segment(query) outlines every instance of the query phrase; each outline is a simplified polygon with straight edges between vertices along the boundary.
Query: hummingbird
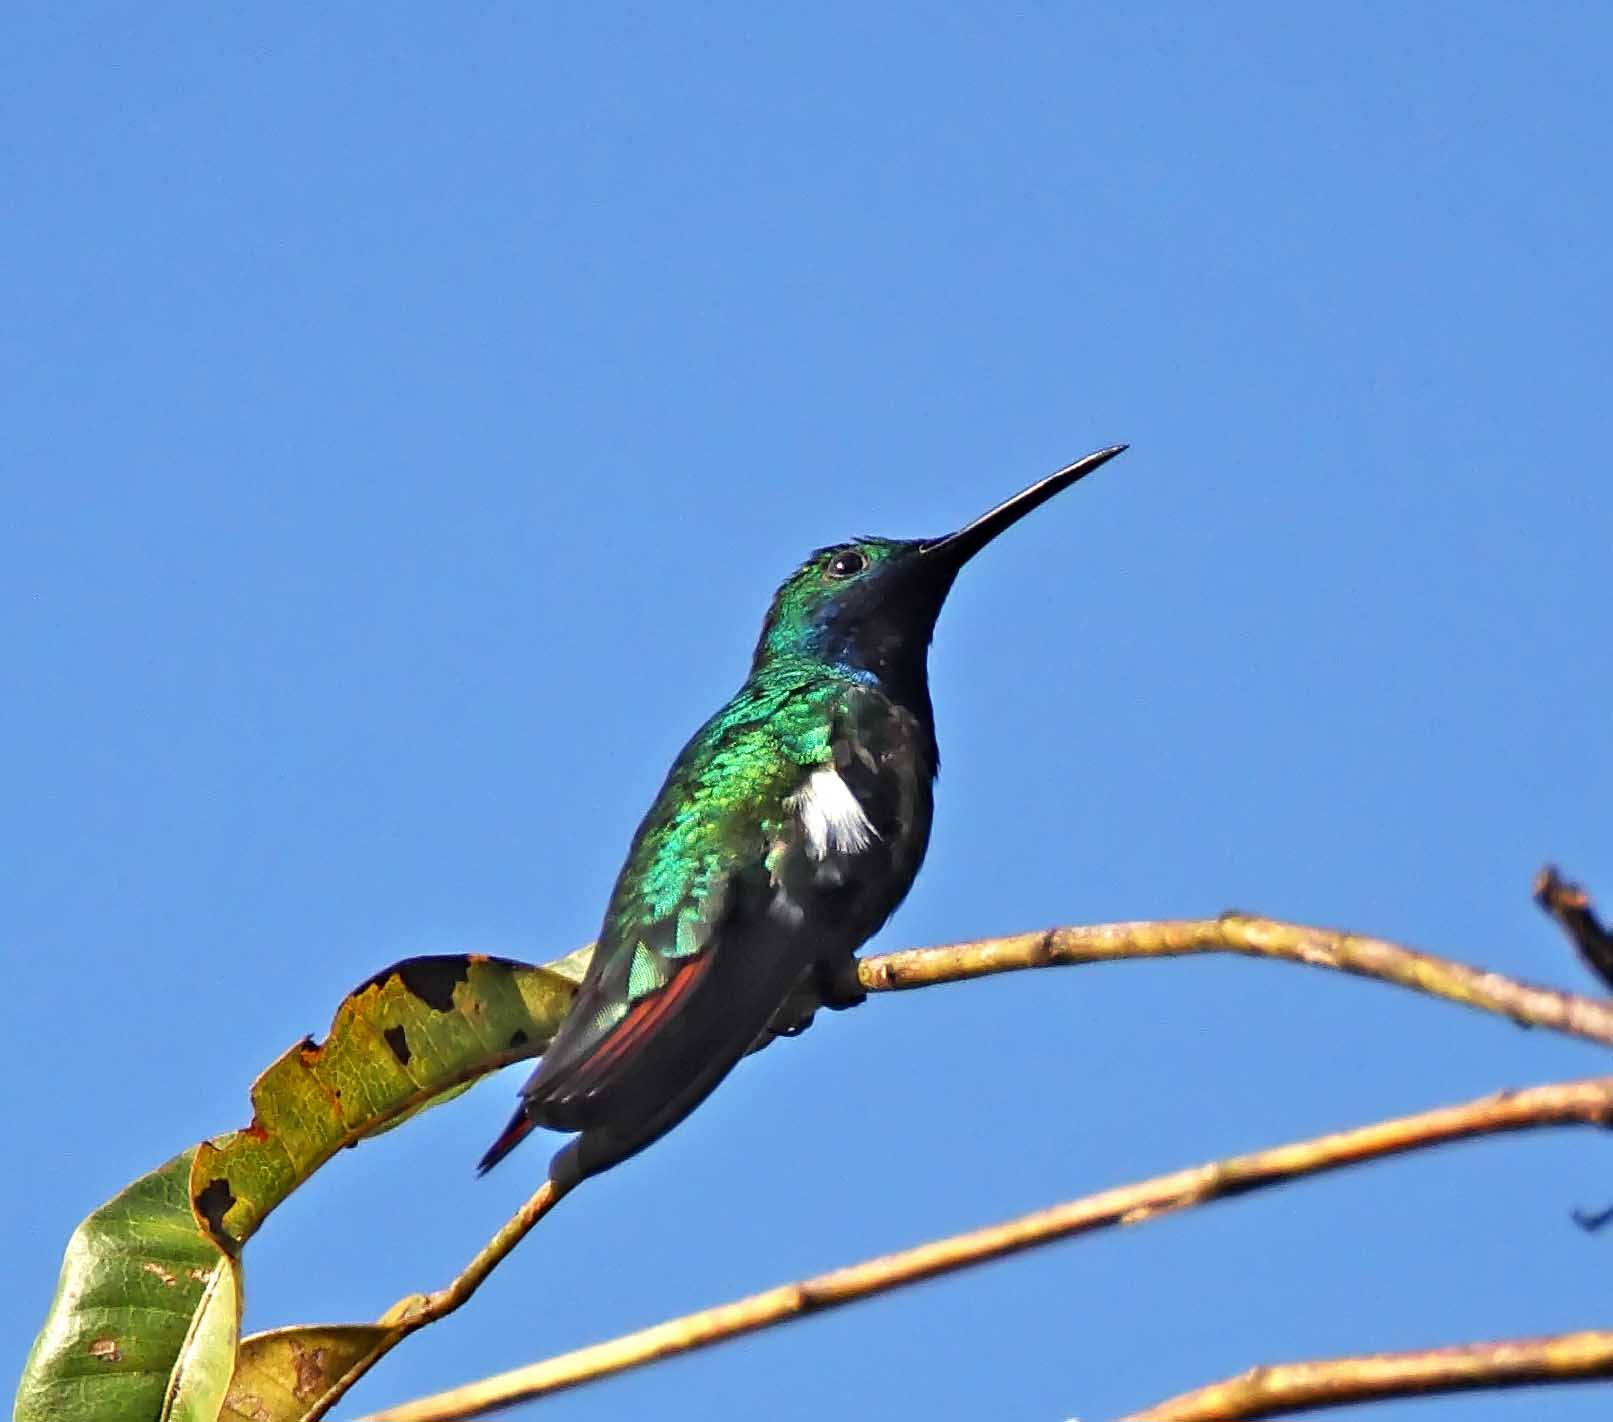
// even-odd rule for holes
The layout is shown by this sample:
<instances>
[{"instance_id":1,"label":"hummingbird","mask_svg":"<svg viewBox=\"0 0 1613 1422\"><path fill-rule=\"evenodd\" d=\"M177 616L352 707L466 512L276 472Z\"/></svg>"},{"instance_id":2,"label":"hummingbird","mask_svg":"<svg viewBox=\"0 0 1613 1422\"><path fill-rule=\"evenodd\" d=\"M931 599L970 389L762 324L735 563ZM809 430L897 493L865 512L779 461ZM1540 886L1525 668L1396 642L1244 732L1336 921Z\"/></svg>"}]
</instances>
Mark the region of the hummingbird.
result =
<instances>
[{"instance_id":1,"label":"hummingbird","mask_svg":"<svg viewBox=\"0 0 1613 1422\"><path fill-rule=\"evenodd\" d=\"M927 850L939 758L926 664L937 617L962 565L1014 523L1127 448L1123 443L1094 453L1047 476L950 535L918 541L865 537L817 550L784 581L771 601L745 682L685 745L635 835L610 897L595 950L567 1014L520 1094L520 1107L478 1164L484 1175L537 1126L577 1134L551 1160L548 1177L562 1190L633 1155L685 1119L755 1044L805 1026L796 1007L804 995L834 1009L862 1001L854 954L906 898Z\"/></svg>"}]
</instances>

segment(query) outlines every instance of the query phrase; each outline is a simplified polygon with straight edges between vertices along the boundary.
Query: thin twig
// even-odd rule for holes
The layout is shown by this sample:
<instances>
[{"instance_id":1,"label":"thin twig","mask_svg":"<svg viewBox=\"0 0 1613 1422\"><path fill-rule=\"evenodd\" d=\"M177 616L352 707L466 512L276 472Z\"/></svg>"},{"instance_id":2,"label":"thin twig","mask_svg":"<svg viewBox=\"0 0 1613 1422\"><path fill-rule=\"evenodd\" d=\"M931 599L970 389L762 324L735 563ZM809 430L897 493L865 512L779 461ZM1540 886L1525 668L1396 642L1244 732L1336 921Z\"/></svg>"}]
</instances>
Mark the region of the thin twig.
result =
<instances>
[{"instance_id":1,"label":"thin twig","mask_svg":"<svg viewBox=\"0 0 1613 1422\"><path fill-rule=\"evenodd\" d=\"M502 1259L514 1249L532 1228L559 1203L571 1187L546 1181L472 1259L463 1271L447 1286L428 1295L412 1294L396 1302L378 1321L390 1329L368 1354L352 1365L304 1415L304 1422L318 1422L377 1362L413 1332L452 1313L467 1301Z\"/></svg>"},{"instance_id":2,"label":"thin twig","mask_svg":"<svg viewBox=\"0 0 1613 1422\"><path fill-rule=\"evenodd\" d=\"M1244 1422L1317 1409L1403 1397L1613 1377L1613 1331L1595 1330L1546 1337L1496 1341L1410 1352L1371 1354L1254 1368L1235 1377L1186 1393L1127 1417L1121 1422Z\"/></svg>"},{"instance_id":3,"label":"thin twig","mask_svg":"<svg viewBox=\"0 0 1613 1422\"><path fill-rule=\"evenodd\" d=\"M1591 905L1589 895L1581 886L1561 879L1554 866L1546 865L1537 875L1534 886L1535 901L1561 925L1586 965L1602 984L1613 990L1613 934L1600 921Z\"/></svg>"},{"instance_id":4,"label":"thin twig","mask_svg":"<svg viewBox=\"0 0 1613 1422\"><path fill-rule=\"evenodd\" d=\"M1477 1100L1207 1164L1060 1204L1013 1220L908 1249L777 1288L370 1415L363 1422L456 1422L824 1310L1080 1233L1120 1224L1135 1224L1164 1213L1377 1158L1482 1135L1564 1124L1613 1125L1613 1077L1600 1077L1492 1095Z\"/></svg>"},{"instance_id":5,"label":"thin twig","mask_svg":"<svg viewBox=\"0 0 1613 1422\"><path fill-rule=\"evenodd\" d=\"M1373 978L1503 1016L1522 1023L1613 1046L1613 1003L1537 986L1372 937L1231 913L1213 919L1122 923L1084 927L1064 927L940 947L906 950L863 958L858 971L862 986L870 992L915 988L1020 969L1220 952L1297 962Z\"/></svg>"},{"instance_id":6,"label":"thin twig","mask_svg":"<svg viewBox=\"0 0 1613 1422\"><path fill-rule=\"evenodd\" d=\"M1602 924L1591 905L1588 893L1579 885L1562 879L1553 865L1546 865L1537 874L1533 888L1534 899L1564 930L1583 962L1600 981L1613 989L1613 934ZM1613 1206L1598 1211L1574 1210L1571 1217L1587 1232L1597 1232L1613 1221Z\"/></svg>"}]
</instances>

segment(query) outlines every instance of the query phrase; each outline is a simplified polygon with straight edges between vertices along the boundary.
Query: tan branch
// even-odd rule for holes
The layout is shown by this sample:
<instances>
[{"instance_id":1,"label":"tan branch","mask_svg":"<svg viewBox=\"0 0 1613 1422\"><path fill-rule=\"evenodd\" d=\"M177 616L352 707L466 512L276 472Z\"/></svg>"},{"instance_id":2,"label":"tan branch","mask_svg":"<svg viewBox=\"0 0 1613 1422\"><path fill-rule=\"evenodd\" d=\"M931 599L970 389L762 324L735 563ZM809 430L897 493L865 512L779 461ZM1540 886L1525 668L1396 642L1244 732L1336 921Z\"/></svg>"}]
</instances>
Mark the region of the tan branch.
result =
<instances>
[{"instance_id":1,"label":"tan branch","mask_svg":"<svg viewBox=\"0 0 1613 1422\"><path fill-rule=\"evenodd\" d=\"M1613 1002L1540 987L1367 936L1230 913L1215 919L1125 923L1052 929L947 946L907 950L865 957L859 965L860 982L870 992L907 989L1029 968L1222 952L1302 963L1373 978L1503 1016L1522 1023L1613 1046Z\"/></svg>"},{"instance_id":2,"label":"tan branch","mask_svg":"<svg viewBox=\"0 0 1613 1422\"><path fill-rule=\"evenodd\" d=\"M1613 1377L1613 1331L1600 1330L1537 1338L1506 1340L1400 1353L1372 1354L1254 1368L1236 1377L1193 1391L1128 1416L1121 1422L1244 1422L1317 1409L1403 1397Z\"/></svg>"},{"instance_id":3,"label":"tan branch","mask_svg":"<svg viewBox=\"0 0 1613 1422\"><path fill-rule=\"evenodd\" d=\"M1613 1046L1613 1004L1542 988L1373 938L1231 913L1214 919L1131 923L1066 928L866 957L858 964L859 983L869 992L904 990L1027 968L1225 952L1303 963L1378 979L1538 1026ZM381 1321L393 1326L381 1344L344 1376L308 1415L315 1422L376 1362L410 1333L456 1309L559 1197L546 1186L501 1230L458 1279L442 1290L401 1300ZM843 1272L757 1297L767 1303L759 1322L750 1313L708 1338L680 1342L665 1351L680 1351L909 1281L908 1275L865 1289L861 1273L844 1299L839 1296ZM888 1258L901 1262L955 1245L966 1249L959 1261L925 1265L912 1278L959 1267L1094 1225L1048 1226L1041 1215L988 1231ZM659 1329L634 1337L653 1351L666 1345ZM1176 1208L1227 1192L1220 1186L1208 1193L1158 1208ZM654 1351L606 1368L613 1371L663 1355ZM548 1368L592 1354L591 1349L537 1367ZM380 1415L400 1418L413 1415L404 1410ZM541 1392L574 1383L543 1384Z\"/></svg>"},{"instance_id":4,"label":"tan branch","mask_svg":"<svg viewBox=\"0 0 1613 1422\"><path fill-rule=\"evenodd\" d=\"M363 1422L456 1422L800 1317L1081 1233L1119 1224L1133 1224L1170 1212L1298 1178L1412 1150L1494 1133L1568 1124L1613 1125L1613 1078L1602 1077L1510 1092L1191 1168L1065 1203L989 1227L935 1241L761 1293L371 1415Z\"/></svg>"},{"instance_id":5,"label":"tan branch","mask_svg":"<svg viewBox=\"0 0 1613 1422\"><path fill-rule=\"evenodd\" d=\"M1562 927L1588 968L1605 985L1613 991L1613 934L1602 924L1591 905L1589 895L1581 886L1561 879L1553 866L1547 865L1535 877L1534 898Z\"/></svg>"},{"instance_id":6,"label":"tan branch","mask_svg":"<svg viewBox=\"0 0 1613 1422\"><path fill-rule=\"evenodd\" d=\"M399 1300L377 1321L389 1331L301 1415L304 1422L318 1422L376 1363L413 1332L454 1312L471 1297L490 1273L559 1202L569 1190L546 1180L475 1256L450 1284L428 1295L414 1294Z\"/></svg>"}]
</instances>

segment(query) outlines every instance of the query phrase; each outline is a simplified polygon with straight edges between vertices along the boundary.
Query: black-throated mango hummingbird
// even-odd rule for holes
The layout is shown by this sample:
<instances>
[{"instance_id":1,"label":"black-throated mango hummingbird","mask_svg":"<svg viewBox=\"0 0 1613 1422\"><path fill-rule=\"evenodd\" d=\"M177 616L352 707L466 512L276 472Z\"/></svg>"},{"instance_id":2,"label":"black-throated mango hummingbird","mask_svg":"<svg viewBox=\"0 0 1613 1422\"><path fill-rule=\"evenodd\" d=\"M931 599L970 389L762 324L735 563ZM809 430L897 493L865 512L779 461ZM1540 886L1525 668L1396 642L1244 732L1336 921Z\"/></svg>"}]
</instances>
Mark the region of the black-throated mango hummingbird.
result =
<instances>
[{"instance_id":1,"label":"black-throated mango hummingbird","mask_svg":"<svg viewBox=\"0 0 1613 1422\"><path fill-rule=\"evenodd\" d=\"M860 1001L854 954L907 895L927 849L938 760L926 660L937 616L960 568L987 543L1038 506L1125 450L1119 444L1089 455L1034 484L951 535L907 541L868 537L817 550L791 575L772 598L746 682L683 748L638 830L613 889L593 956L567 1015L521 1093L521 1106L479 1164L485 1173L537 1125L579 1134L553 1158L549 1175L561 1188L605 1169L648 1145L688 1115L767 1031L804 986L830 1007Z\"/></svg>"}]
</instances>

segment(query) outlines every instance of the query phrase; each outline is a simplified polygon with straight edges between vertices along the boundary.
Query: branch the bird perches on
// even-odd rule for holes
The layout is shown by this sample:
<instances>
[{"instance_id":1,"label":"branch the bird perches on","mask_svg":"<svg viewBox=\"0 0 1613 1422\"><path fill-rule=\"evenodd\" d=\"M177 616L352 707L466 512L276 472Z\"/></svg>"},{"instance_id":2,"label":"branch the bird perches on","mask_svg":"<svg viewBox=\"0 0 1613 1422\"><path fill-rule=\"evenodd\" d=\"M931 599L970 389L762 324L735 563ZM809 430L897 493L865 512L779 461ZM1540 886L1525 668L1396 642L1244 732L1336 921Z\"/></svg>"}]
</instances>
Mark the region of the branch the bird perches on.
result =
<instances>
[{"instance_id":1,"label":"branch the bird perches on","mask_svg":"<svg viewBox=\"0 0 1613 1422\"><path fill-rule=\"evenodd\" d=\"M1380 1157L1488 1134L1570 1124L1613 1125L1613 1078L1594 1078L1508 1092L1174 1172L770 1290L472 1384L371 1414L361 1422L455 1422L925 1279L1097 1228L1139 1223L1156 1215ZM1373 938L1230 912L1213 919L1070 927L866 957L858 969L868 993L903 990L1030 968L1223 952L1294 962L1369 977L1559 1033L1613 1047L1613 1003L1534 985ZM1316 1388L1359 1389L1360 1398L1607 1376L1613 1335L1586 1334L1401 1354L1293 1365L1294 1373L1262 1369L1134 1415L1138 1422L1182 1422L1224 1414L1203 1410L1205 1397L1245 1399L1227 1418L1270 1416L1315 1404ZM458 1306L531 1225L499 1232L509 1243L500 1253L481 1251L468 1289L456 1282L432 1297L453 1304L430 1312L433 1319ZM544 1187L523 1210L534 1218L555 1202ZM343 1393L368 1366L343 1379ZM321 1399L320 1417L340 1394ZM410 1313L405 1300L388 1317Z\"/></svg>"}]
</instances>

